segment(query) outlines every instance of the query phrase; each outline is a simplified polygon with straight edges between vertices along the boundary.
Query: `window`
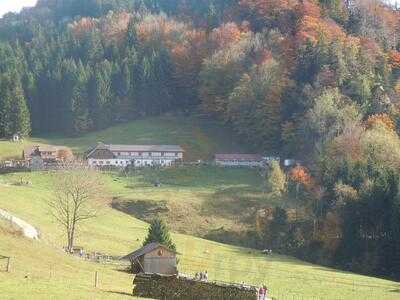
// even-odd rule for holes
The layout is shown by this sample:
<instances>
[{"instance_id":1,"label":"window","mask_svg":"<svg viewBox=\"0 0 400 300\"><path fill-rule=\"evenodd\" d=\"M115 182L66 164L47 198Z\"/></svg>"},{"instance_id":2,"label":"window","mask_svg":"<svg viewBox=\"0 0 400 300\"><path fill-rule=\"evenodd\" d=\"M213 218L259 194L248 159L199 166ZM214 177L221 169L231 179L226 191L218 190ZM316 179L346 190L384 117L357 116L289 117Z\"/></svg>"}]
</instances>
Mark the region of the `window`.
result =
<instances>
[{"instance_id":1,"label":"window","mask_svg":"<svg viewBox=\"0 0 400 300\"><path fill-rule=\"evenodd\" d=\"M165 154L165 152L161 152L161 156L164 156Z\"/></svg>"}]
</instances>

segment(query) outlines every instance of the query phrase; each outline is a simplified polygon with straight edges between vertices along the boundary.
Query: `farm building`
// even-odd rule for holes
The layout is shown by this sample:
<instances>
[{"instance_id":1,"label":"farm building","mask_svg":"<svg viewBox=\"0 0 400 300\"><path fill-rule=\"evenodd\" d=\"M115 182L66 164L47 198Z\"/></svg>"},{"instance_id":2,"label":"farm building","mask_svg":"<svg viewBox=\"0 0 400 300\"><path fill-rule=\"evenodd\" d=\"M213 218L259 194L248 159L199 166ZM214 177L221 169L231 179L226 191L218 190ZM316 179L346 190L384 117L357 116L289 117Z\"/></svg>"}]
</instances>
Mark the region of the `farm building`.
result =
<instances>
[{"instance_id":1,"label":"farm building","mask_svg":"<svg viewBox=\"0 0 400 300\"><path fill-rule=\"evenodd\" d=\"M114 166L122 168L128 166L140 167L157 166L171 166L173 163L183 159L184 150L179 145L117 145L98 143L98 145L87 152L86 157L90 166Z\"/></svg>"},{"instance_id":2,"label":"farm building","mask_svg":"<svg viewBox=\"0 0 400 300\"><path fill-rule=\"evenodd\" d=\"M263 167L265 163L265 160L262 155L256 154L216 154L215 157L215 162L217 166L235 166L256 167Z\"/></svg>"},{"instance_id":3,"label":"farm building","mask_svg":"<svg viewBox=\"0 0 400 300\"><path fill-rule=\"evenodd\" d=\"M131 262L134 273L158 274L169 275L173 275L178 274L177 267L176 252L172 251L167 247L161 244L157 243L151 243L129 254L122 258L122 260L128 260Z\"/></svg>"},{"instance_id":4,"label":"farm building","mask_svg":"<svg viewBox=\"0 0 400 300\"><path fill-rule=\"evenodd\" d=\"M70 160L74 159L71 149L67 147L61 146L54 146L48 145L42 146L36 146L25 148L23 151L23 159L28 166L33 169L42 169L48 166L55 165L63 161Z\"/></svg>"}]
</instances>

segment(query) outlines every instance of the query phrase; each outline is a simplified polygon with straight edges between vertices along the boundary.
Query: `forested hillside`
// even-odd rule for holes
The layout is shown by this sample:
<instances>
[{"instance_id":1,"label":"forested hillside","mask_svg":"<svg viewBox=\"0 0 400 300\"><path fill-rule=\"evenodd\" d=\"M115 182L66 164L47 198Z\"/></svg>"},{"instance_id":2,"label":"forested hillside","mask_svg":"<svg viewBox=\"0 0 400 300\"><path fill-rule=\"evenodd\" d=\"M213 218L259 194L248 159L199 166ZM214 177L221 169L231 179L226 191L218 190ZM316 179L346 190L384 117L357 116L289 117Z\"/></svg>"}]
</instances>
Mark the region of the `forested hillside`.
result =
<instances>
[{"instance_id":1,"label":"forested hillside","mask_svg":"<svg viewBox=\"0 0 400 300\"><path fill-rule=\"evenodd\" d=\"M290 171L286 188L275 196L286 193L306 209L308 215L304 219L289 223L285 211L275 211L274 235L264 234L264 242L282 252L290 253L323 263L334 264L364 272L400 277L400 140L398 134L400 122L400 13L376 0L54 0L39 0L37 6L17 14L7 14L0 22L0 136L7 137L16 132L24 134L57 132L73 135L104 128L116 123L171 111L202 112L226 122L245 141L264 153L302 159L306 167L297 167Z\"/></svg>"}]
</instances>

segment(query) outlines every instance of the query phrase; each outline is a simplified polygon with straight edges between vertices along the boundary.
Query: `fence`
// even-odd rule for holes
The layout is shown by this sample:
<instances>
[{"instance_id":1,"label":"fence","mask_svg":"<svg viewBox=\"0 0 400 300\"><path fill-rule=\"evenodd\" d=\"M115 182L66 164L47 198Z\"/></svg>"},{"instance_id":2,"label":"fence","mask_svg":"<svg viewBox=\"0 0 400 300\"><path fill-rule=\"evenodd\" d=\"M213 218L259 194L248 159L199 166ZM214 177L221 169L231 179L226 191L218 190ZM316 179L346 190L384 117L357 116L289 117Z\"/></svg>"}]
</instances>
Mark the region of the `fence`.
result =
<instances>
[{"instance_id":1,"label":"fence","mask_svg":"<svg viewBox=\"0 0 400 300\"><path fill-rule=\"evenodd\" d=\"M7 273L11 272L11 257L3 256L0 255L0 262L2 262L2 264L0 264L0 271L7 272Z\"/></svg>"}]
</instances>

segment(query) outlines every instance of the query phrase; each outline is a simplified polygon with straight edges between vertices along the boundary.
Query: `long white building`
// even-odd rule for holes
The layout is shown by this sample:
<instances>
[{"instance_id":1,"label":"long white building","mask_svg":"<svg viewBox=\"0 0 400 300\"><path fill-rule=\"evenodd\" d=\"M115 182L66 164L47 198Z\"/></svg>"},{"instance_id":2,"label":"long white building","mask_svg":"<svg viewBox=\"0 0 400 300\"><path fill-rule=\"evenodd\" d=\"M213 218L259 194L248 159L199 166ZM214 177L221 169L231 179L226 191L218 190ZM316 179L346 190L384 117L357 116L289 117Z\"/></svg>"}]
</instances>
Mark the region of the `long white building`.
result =
<instances>
[{"instance_id":1,"label":"long white building","mask_svg":"<svg viewBox=\"0 0 400 300\"><path fill-rule=\"evenodd\" d=\"M101 167L110 166L114 166L123 168L128 166L139 167L162 166L170 166L174 163L183 159L184 151L179 145L118 145L98 143L98 145L87 152L86 158L90 166L96 166Z\"/></svg>"}]
</instances>

